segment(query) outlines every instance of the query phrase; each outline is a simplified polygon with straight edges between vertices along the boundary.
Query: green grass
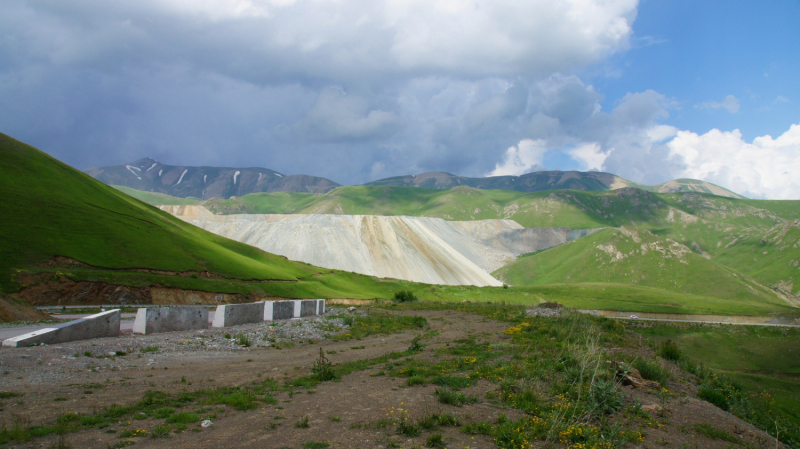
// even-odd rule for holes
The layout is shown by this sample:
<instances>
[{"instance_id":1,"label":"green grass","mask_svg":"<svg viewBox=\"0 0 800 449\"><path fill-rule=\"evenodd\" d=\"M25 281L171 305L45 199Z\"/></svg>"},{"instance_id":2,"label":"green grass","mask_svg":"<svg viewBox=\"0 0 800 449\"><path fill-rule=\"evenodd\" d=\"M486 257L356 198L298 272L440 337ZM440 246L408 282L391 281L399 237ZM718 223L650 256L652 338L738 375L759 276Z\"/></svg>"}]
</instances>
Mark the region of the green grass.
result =
<instances>
[{"instance_id":1,"label":"green grass","mask_svg":"<svg viewBox=\"0 0 800 449\"><path fill-rule=\"evenodd\" d=\"M634 330L649 338L657 344L671 339L680 349L685 358L720 372L736 383L752 391L768 391L775 402L775 406L800 426L800 341L800 329L752 326L664 324L644 323L632 323Z\"/></svg>"},{"instance_id":2,"label":"green grass","mask_svg":"<svg viewBox=\"0 0 800 449\"><path fill-rule=\"evenodd\" d=\"M796 250L800 236L800 228L788 221L800 219L800 201L775 201L726 198L705 194L657 194L643 190L601 192L561 190L529 193L497 190L481 190L462 187L446 190L382 186L351 186L338 188L324 195L285 193L259 193L228 201L242 202L254 213L334 213L426 216L457 220L509 218L526 227L566 226L574 229L625 226L639 231L649 231L644 243L659 243L662 248L667 239L680 243L692 252L684 258L688 264L658 257L658 252L652 250L646 255L630 253L641 246L610 230L593 237L596 245L574 243L523 258L514 266L497 273L516 285L586 282L621 283L722 298L751 296L751 300L757 302L771 295L769 284L800 286L800 267L792 264L800 260ZM612 244L624 250L629 257L617 264L605 263L601 270L596 270L607 255L598 253L598 244Z\"/></svg>"},{"instance_id":3,"label":"green grass","mask_svg":"<svg viewBox=\"0 0 800 449\"><path fill-rule=\"evenodd\" d=\"M113 185L112 187L130 196L152 205L192 205L200 203L202 200L193 197L185 198L176 197L161 193L141 191L123 186Z\"/></svg>"},{"instance_id":4,"label":"green grass","mask_svg":"<svg viewBox=\"0 0 800 449\"><path fill-rule=\"evenodd\" d=\"M90 265L117 269L134 267L177 271L208 270L226 277L245 279L271 279L292 280L309 275L310 267L298 265L282 258L201 230L111 188L35 149L5 135L0 135L0 191L3 195L3 214L11 219L0 221L0 287L6 292L16 290L19 286L13 279L20 269L30 268L57 255L73 258Z\"/></svg>"},{"instance_id":5,"label":"green grass","mask_svg":"<svg viewBox=\"0 0 800 449\"><path fill-rule=\"evenodd\" d=\"M639 285L679 293L691 293L699 296L723 298L727 301L740 301L779 307L787 305L770 290L743 275L692 252L687 248L649 232L627 227L622 230L606 229L567 244L525 256L493 273L498 279L515 286L573 283L605 283Z\"/></svg>"},{"instance_id":6,"label":"green grass","mask_svg":"<svg viewBox=\"0 0 800 449\"><path fill-rule=\"evenodd\" d=\"M216 292L250 293L290 297L387 297L413 283L385 283L371 277L318 268L302 263L289 261L282 257L206 232L102 183L13 138L0 134L0 190L3 196L3 214L10 219L0 221L0 291L9 292L17 291L28 273L43 273L40 281L56 281L63 276L78 281L82 280L136 286L147 286L159 283L168 286ZM81 261L90 266L42 267L38 265L55 256L63 256ZM127 270L132 268L184 272L212 272L218 277L161 274ZM292 282L259 282L263 280L276 280Z\"/></svg>"}]
</instances>

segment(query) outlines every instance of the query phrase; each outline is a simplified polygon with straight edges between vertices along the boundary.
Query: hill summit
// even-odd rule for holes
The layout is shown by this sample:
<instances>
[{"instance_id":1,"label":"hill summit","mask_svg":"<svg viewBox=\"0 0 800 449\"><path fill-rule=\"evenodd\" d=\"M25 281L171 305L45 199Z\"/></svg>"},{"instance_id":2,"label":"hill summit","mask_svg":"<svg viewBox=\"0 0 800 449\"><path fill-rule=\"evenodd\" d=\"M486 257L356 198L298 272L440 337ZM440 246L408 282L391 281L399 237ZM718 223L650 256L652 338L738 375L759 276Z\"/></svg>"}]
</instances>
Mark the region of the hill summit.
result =
<instances>
[{"instance_id":1,"label":"hill summit","mask_svg":"<svg viewBox=\"0 0 800 449\"><path fill-rule=\"evenodd\" d=\"M525 192L566 189L590 191L605 191L633 187L656 193L698 192L739 199L743 197L729 190L705 181L690 179L679 179L652 186L640 184L627 180L611 173L595 171L538 171L517 176L498 176L479 178L463 177L444 172L428 172L417 175L409 175L393 177L378 180L365 184L369 186L407 186L434 189L448 189L460 186L466 186L486 190L505 190Z\"/></svg>"}]
</instances>

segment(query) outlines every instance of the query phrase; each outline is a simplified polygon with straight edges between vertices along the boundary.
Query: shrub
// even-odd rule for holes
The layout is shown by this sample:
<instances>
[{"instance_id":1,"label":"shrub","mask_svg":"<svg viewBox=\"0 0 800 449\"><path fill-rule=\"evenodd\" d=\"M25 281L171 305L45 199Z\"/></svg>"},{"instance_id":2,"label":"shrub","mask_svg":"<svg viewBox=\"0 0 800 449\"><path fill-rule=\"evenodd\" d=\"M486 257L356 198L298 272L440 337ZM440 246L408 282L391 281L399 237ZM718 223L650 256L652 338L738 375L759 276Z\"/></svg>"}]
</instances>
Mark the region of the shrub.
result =
<instances>
[{"instance_id":1,"label":"shrub","mask_svg":"<svg viewBox=\"0 0 800 449\"><path fill-rule=\"evenodd\" d=\"M678 362L681 357L681 351L679 347L671 340L667 340L661 344L657 352L658 355L666 360L674 362Z\"/></svg>"},{"instance_id":2,"label":"shrub","mask_svg":"<svg viewBox=\"0 0 800 449\"><path fill-rule=\"evenodd\" d=\"M425 446L429 448L444 448L445 444L444 439L442 434L433 434L428 437L426 441Z\"/></svg>"},{"instance_id":3,"label":"shrub","mask_svg":"<svg viewBox=\"0 0 800 449\"><path fill-rule=\"evenodd\" d=\"M242 333L240 333L235 336L235 343L241 346L245 347L249 347L251 346L251 342L250 337Z\"/></svg>"},{"instance_id":4,"label":"shrub","mask_svg":"<svg viewBox=\"0 0 800 449\"><path fill-rule=\"evenodd\" d=\"M396 431L397 434L409 437L415 437L420 435L420 428L418 425L410 423L407 419L403 419L397 426Z\"/></svg>"},{"instance_id":5,"label":"shrub","mask_svg":"<svg viewBox=\"0 0 800 449\"><path fill-rule=\"evenodd\" d=\"M393 301L400 303L411 302L417 301L417 297L409 290L402 290L395 293L393 299Z\"/></svg>"},{"instance_id":6,"label":"shrub","mask_svg":"<svg viewBox=\"0 0 800 449\"><path fill-rule=\"evenodd\" d=\"M297 428L308 428L310 427L309 422L309 415L305 415L298 419L298 421L293 425Z\"/></svg>"},{"instance_id":7,"label":"shrub","mask_svg":"<svg viewBox=\"0 0 800 449\"><path fill-rule=\"evenodd\" d=\"M666 386L671 374L662 364L657 361L650 361L642 359L637 359L630 365L634 368L636 368L644 379L659 382L662 386Z\"/></svg>"},{"instance_id":8,"label":"shrub","mask_svg":"<svg viewBox=\"0 0 800 449\"><path fill-rule=\"evenodd\" d=\"M409 386L420 385L424 385L426 384L426 380L424 376L420 376L418 375L416 376L412 376L407 379L407 385Z\"/></svg>"},{"instance_id":9,"label":"shrub","mask_svg":"<svg viewBox=\"0 0 800 449\"><path fill-rule=\"evenodd\" d=\"M698 393L698 398L706 401L726 411L730 409L730 403L724 393L716 389L707 386L703 386Z\"/></svg>"},{"instance_id":10,"label":"shrub","mask_svg":"<svg viewBox=\"0 0 800 449\"><path fill-rule=\"evenodd\" d=\"M326 381L335 379L336 377L332 367L332 363L325 357L324 352L322 348L320 348L319 358L315 360L312 366L311 370L315 378L320 381Z\"/></svg>"},{"instance_id":11,"label":"shrub","mask_svg":"<svg viewBox=\"0 0 800 449\"><path fill-rule=\"evenodd\" d=\"M603 415L607 415L612 413L619 409L622 405L623 396L614 382L605 380L599 380L592 385L592 398L594 402L594 409L597 414Z\"/></svg>"},{"instance_id":12,"label":"shrub","mask_svg":"<svg viewBox=\"0 0 800 449\"><path fill-rule=\"evenodd\" d=\"M413 339L409 348L408 351L413 352L419 352L423 350L425 346L425 345L421 343L421 336L418 335Z\"/></svg>"},{"instance_id":13,"label":"shrub","mask_svg":"<svg viewBox=\"0 0 800 449\"><path fill-rule=\"evenodd\" d=\"M465 404L475 403L478 402L478 398L474 396L466 396L464 393L441 389L436 389L434 393L438 398L439 402L444 404L457 406L461 406Z\"/></svg>"}]
</instances>

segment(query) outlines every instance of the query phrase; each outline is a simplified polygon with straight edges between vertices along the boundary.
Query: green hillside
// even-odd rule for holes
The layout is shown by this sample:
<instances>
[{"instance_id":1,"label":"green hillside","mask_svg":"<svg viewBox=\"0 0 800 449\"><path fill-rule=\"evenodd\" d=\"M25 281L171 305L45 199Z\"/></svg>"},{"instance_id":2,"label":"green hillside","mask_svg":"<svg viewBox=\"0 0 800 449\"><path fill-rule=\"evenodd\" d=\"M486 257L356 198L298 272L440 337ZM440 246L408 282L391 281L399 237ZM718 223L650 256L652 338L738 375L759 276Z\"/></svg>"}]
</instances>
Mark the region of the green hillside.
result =
<instances>
[{"instance_id":1,"label":"green hillside","mask_svg":"<svg viewBox=\"0 0 800 449\"><path fill-rule=\"evenodd\" d=\"M338 188L325 194L287 193L262 193L226 200L211 200L202 204L216 213L316 213L398 215L439 217L450 220L512 219L529 228L563 226L573 228L624 227L639 234L646 242L634 243L631 238L611 229L547 251L521 257L518 261L499 270L496 275L528 293L547 285L574 286L572 290L614 285L636 287L636 300L616 300L595 292L588 297L563 295L561 301L580 307L644 309L690 313L746 313L786 311L787 304L800 302L800 201L775 201L736 199L692 192L664 194L631 188L602 192L563 190L526 193L500 190L483 190L462 186L447 190L389 186L351 186ZM641 244L669 247L668 238L685 254L683 263L664 257L656 250L641 254ZM610 261L610 256L598 249L599 245L611 245L627 256L620 262L602 264L601 255ZM503 300L516 301L517 297L503 296ZM782 299L770 290L780 291Z\"/></svg>"},{"instance_id":2,"label":"green hillside","mask_svg":"<svg viewBox=\"0 0 800 449\"><path fill-rule=\"evenodd\" d=\"M627 226L649 231L660 237L672 239L689 248L695 254L708 256L712 261L752 277L761 283L795 296L800 295L800 201L780 201L737 199L691 192L662 194L632 188L601 192L561 190L529 193L499 190L481 190L463 186L445 190L387 186L352 186L338 188L326 194L282 193L261 193L228 200L215 200L207 205L215 214L231 211L254 213L324 213L428 216L451 220L512 219L528 228L562 226L574 229Z\"/></svg>"},{"instance_id":3,"label":"green hillside","mask_svg":"<svg viewBox=\"0 0 800 449\"><path fill-rule=\"evenodd\" d=\"M101 183L34 148L0 133L0 191L3 195L4 218L0 223L0 285L3 292L13 292L23 287L14 280L29 273L46 273L50 271L75 281L89 281L138 286L154 284L211 291L251 293L297 297L386 297L401 287L414 284L398 282L381 282L369 277L319 268L286 259L199 229ZM60 271L41 265L55 256L64 256L87 264ZM186 276L147 272L140 269L161 270L172 272L210 272L212 276Z\"/></svg>"},{"instance_id":4,"label":"green hillside","mask_svg":"<svg viewBox=\"0 0 800 449\"><path fill-rule=\"evenodd\" d=\"M609 228L584 238L537 253L526 255L493 273L495 277L515 286L544 285L570 282L581 283L605 283L638 285L670 291L722 298L734 302L756 301L776 305L786 305L773 292L747 277L693 252L687 247L670 239L664 239L649 232L628 227L617 229Z\"/></svg>"},{"instance_id":5,"label":"green hillside","mask_svg":"<svg viewBox=\"0 0 800 449\"><path fill-rule=\"evenodd\" d=\"M201 200L192 197L184 198L171 196L163 193L142 191L134 189L124 186L112 185L112 187L126 194L149 204L158 205L193 205L201 202Z\"/></svg>"}]
</instances>

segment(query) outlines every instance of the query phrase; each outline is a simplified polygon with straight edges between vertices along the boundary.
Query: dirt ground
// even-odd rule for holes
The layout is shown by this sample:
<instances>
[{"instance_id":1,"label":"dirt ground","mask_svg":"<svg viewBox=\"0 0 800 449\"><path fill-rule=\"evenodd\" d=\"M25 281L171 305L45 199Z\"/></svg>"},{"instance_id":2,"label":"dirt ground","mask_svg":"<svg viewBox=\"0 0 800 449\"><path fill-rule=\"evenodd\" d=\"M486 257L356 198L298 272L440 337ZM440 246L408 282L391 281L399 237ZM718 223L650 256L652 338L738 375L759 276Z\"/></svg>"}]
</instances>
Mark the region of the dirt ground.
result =
<instances>
[{"instance_id":1,"label":"dirt ground","mask_svg":"<svg viewBox=\"0 0 800 449\"><path fill-rule=\"evenodd\" d=\"M407 349L419 331L388 335L376 335L357 340L340 341L322 340L284 349L250 347L233 350L213 350L193 345L178 345L176 350L98 359L78 356L87 350L97 354L165 344L165 339L181 342L193 338L197 331L88 341L51 346L0 349L0 391L25 394L21 397L1 399L0 421L7 427L17 415L38 423L52 424L57 417L67 412L88 413L111 404L133 404L149 389L175 393L219 386L245 385L270 377L279 381L307 375L322 346L334 364L375 357ZM120 422L105 429L94 428L66 435L66 442L74 448L122 447L123 441L134 441L133 447L218 448L306 448L310 442L326 442L330 448L359 448L423 447L431 433L442 433L448 448L496 448L490 437L463 433L458 427L441 427L412 438L397 435L394 425L385 423L405 414L413 420L437 411L460 415L462 423L495 419L502 413L513 419L523 414L484 398L496 386L485 380L463 391L483 398L479 403L457 407L438 403L432 385L407 387L406 379L377 374L381 371L380 365L344 376L341 380L320 383L312 389L273 393L278 403L261 405L257 410L239 411L227 406L190 405L190 410L200 409L216 414L208 428L193 423L182 433L171 433L168 438L119 438L123 430L144 429L149 432L164 420L146 419ZM677 394L666 402L669 412L656 425L647 428L645 440L627 447L658 448L729 448L733 443L706 438L692 429L695 424L706 423L740 437L742 446L775 447L775 441L752 426L710 404L695 398L689 376L678 375L672 389ZM414 358L437 358L436 350L466 336L489 342L509 338L501 333L509 324L455 311L421 311L404 313L424 316L437 335L425 340L426 349ZM657 408L660 400L653 390L623 388L627 401L640 400L646 407ZM51 446L56 438L49 436L11 447L39 448ZM646 348L611 348L622 351L650 351ZM307 415L308 428L295 426Z\"/></svg>"}]
</instances>

